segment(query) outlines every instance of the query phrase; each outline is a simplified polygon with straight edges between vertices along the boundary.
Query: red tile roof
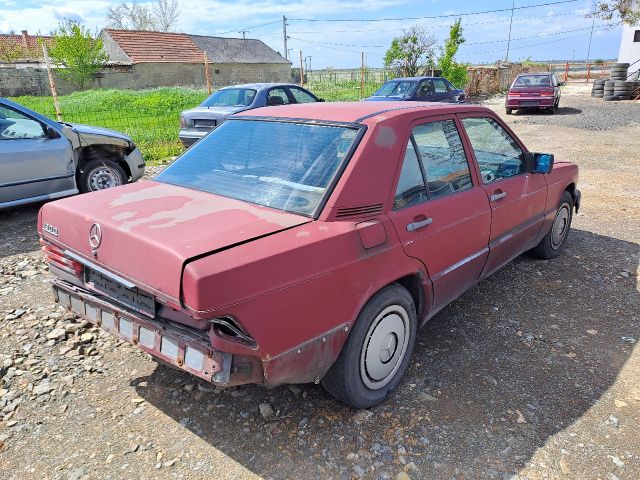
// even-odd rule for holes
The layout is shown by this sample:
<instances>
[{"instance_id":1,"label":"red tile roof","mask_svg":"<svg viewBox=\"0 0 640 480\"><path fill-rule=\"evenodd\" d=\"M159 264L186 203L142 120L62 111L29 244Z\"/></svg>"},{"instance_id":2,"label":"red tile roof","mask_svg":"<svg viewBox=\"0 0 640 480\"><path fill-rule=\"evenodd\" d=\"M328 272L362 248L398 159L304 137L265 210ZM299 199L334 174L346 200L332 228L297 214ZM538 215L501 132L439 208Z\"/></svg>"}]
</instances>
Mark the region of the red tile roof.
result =
<instances>
[{"instance_id":1,"label":"red tile roof","mask_svg":"<svg viewBox=\"0 0 640 480\"><path fill-rule=\"evenodd\" d=\"M0 61L7 60L3 57L9 56L13 59L38 59L42 58L42 51L38 39L43 39L49 47L53 41L53 37L50 36L14 34L0 34Z\"/></svg>"},{"instance_id":2,"label":"red tile roof","mask_svg":"<svg viewBox=\"0 0 640 480\"><path fill-rule=\"evenodd\" d=\"M110 36L134 63L162 62L203 63L203 53L186 34L133 30L125 30L105 29L106 33Z\"/></svg>"}]
</instances>

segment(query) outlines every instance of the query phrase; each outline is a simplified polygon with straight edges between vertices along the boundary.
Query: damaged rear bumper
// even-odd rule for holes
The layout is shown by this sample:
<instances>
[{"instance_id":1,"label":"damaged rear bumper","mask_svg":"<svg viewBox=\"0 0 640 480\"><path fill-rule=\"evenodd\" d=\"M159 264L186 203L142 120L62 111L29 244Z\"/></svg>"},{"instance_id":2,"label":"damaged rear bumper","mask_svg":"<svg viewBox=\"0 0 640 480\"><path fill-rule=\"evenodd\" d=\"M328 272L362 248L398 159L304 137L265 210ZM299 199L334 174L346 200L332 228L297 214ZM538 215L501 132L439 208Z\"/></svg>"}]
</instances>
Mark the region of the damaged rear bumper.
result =
<instances>
[{"instance_id":1,"label":"damaged rear bumper","mask_svg":"<svg viewBox=\"0 0 640 480\"><path fill-rule=\"evenodd\" d=\"M116 306L99 298L85 290L60 280L53 280L53 290L56 301L70 309L73 313L147 352L162 361L210 382L224 385L229 383L231 370L231 354L220 352L211 348L207 334L200 335L190 330L181 328L170 322L156 319L147 318Z\"/></svg>"}]
</instances>

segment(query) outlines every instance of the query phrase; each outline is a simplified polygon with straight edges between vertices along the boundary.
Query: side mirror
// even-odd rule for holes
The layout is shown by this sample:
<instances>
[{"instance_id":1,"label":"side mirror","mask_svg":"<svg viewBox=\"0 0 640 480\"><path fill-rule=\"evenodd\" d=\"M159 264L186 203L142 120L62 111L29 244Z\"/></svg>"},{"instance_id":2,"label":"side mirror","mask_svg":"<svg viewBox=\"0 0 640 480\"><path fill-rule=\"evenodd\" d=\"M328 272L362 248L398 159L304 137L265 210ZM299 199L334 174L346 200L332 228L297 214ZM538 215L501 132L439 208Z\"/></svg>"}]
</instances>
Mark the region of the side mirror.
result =
<instances>
[{"instance_id":1,"label":"side mirror","mask_svg":"<svg viewBox=\"0 0 640 480\"><path fill-rule=\"evenodd\" d=\"M532 173L536 173L547 174L551 172L553 167L554 159L554 154L538 153L534 153L533 158Z\"/></svg>"},{"instance_id":2,"label":"side mirror","mask_svg":"<svg viewBox=\"0 0 640 480\"><path fill-rule=\"evenodd\" d=\"M325 99L321 98L319 98L318 97L317 102L325 102Z\"/></svg>"},{"instance_id":3,"label":"side mirror","mask_svg":"<svg viewBox=\"0 0 640 480\"><path fill-rule=\"evenodd\" d=\"M60 138L60 134L52 127L47 125L45 128L46 138L49 139L55 139Z\"/></svg>"},{"instance_id":4,"label":"side mirror","mask_svg":"<svg viewBox=\"0 0 640 480\"><path fill-rule=\"evenodd\" d=\"M562 81L558 81L557 84L558 82L558 86L562 86L566 85L566 82Z\"/></svg>"}]
</instances>

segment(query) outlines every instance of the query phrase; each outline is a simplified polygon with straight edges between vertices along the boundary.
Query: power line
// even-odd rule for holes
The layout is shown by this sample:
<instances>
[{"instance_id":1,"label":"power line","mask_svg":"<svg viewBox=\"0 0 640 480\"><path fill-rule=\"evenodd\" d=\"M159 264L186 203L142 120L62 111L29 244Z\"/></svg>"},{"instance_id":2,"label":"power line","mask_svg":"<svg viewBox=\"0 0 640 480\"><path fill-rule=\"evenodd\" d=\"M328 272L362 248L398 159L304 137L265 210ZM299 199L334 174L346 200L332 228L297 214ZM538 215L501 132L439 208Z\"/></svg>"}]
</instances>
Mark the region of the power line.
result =
<instances>
[{"instance_id":1,"label":"power line","mask_svg":"<svg viewBox=\"0 0 640 480\"><path fill-rule=\"evenodd\" d=\"M242 29L236 28L235 29L224 32L216 33L216 35L222 35L230 33L236 33L243 30L247 31L251 29L254 29L274 24L279 23L282 21L280 20L276 20L278 21L274 21L252 26L244 27Z\"/></svg>"},{"instance_id":2,"label":"power line","mask_svg":"<svg viewBox=\"0 0 640 480\"><path fill-rule=\"evenodd\" d=\"M510 11L513 8L508 8L504 9L499 9L483 11L467 12L462 13L427 16L411 17L393 18L371 19L327 19L293 18L289 20L293 21L320 22L374 22L395 21L412 20L429 19L446 18L495 13ZM574 3L580 0L562 0L560 1L550 2L532 5L516 7L513 10L520 10L546 6L556 5L570 3Z\"/></svg>"},{"instance_id":3,"label":"power line","mask_svg":"<svg viewBox=\"0 0 640 480\"><path fill-rule=\"evenodd\" d=\"M510 39L512 41L526 40L530 39L539 38L558 35L580 31L591 30L592 26L578 29L566 30L561 32L542 34L534 36L514 38ZM463 46L479 45L497 43L508 42L509 40L506 39L502 40L498 40L479 42L468 43L464 43Z\"/></svg>"},{"instance_id":4,"label":"power line","mask_svg":"<svg viewBox=\"0 0 640 480\"><path fill-rule=\"evenodd\" d=\"M309 42L310 43L316 43L324 45L328 45L343 46L351 47L372 48L388 48L388 45L366 45L352 44L348 44L328 42L319 42L310 40L306 40L294 37L289 36L288 38L290 39Z\"/></svg>"}]
</instances>

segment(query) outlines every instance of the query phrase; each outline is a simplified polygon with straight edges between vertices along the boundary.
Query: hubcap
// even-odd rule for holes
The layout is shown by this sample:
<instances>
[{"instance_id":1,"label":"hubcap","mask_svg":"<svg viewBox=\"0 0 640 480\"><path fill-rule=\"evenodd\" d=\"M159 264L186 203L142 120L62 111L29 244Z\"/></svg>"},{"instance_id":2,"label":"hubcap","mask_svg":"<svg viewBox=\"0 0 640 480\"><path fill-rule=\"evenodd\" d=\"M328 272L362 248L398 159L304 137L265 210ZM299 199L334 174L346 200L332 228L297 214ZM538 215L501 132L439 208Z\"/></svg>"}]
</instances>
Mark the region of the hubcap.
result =
<instances>
[{"instance_id":1,"label":"hubcap","mask_svg":"<svg viewBox=\"0 0 640 480\"><path fill-rule=\"evenodd\" d=\"M379 313L367 332L360 356L360 372L363 383L369 388L375 390L382 388L393 379L401 364L406 354L409 337L409 318L405 309L399 305L391 305Z\"/></svg>"},{"instance_id":2,"label":"hubcap","mask_svg":"<svg viewBox=\"0 0 640 480\"><path fill-rule=\"evenodd\" d=\"M106 166L102 166L92 171L89 181L89 185L92 191L115 187L121 185L121 179L117 172Z\"/></svg>"},{"instance_id":3,"label":"hubcap","mask_svg":"<svg viewBox=\"0 0 640 480\"><path fill-rule=\"evenodd\" d=\"M559 210L552 226L551 243L552 248L556 249L560 247L568 231L570 218L571 214L569 205L563 204Z\"/></svg>"}]
</instances>

